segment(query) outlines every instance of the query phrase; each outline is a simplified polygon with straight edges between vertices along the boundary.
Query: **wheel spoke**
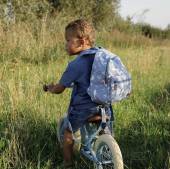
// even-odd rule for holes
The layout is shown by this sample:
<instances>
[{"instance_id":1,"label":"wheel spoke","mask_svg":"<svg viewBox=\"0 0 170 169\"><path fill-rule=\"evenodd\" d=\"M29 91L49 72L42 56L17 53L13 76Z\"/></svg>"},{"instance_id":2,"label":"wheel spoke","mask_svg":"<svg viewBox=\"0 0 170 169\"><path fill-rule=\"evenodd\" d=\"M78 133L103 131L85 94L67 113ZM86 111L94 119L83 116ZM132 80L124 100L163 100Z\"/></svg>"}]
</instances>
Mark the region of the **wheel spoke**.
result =
<instances>
[{"instance_id":1,"label":"wheel spoke","mask_svg":"<svg viewBox=\"0 0 170 169\"><path fill-rule=\"evenodd\" d=\"M106 144L102 144L98 150L97 157L98 158L101 163L102 161L102 168L105 169L114 169L114 165L112 161L112 156L111 152L109 148Z\"/></svg>"}]
</instances>

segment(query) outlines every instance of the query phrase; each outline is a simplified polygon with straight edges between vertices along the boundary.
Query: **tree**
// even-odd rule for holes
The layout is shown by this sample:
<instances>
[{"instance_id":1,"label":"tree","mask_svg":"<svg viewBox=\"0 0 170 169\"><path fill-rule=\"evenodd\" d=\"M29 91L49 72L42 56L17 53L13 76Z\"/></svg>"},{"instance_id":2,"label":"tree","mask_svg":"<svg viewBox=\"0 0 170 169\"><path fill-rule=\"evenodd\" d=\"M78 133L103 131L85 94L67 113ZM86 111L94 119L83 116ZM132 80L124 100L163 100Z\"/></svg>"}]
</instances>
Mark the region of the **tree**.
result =
<instances>
[{"instance_id":1,"label":"tree","mask_svg":"<svg viewBox=\"0 0 170 169\"><path fill-rule=\"evenodd\" d=\"M7 0L5 11L5 20L7 23L8 24L13 23L15 20L14 10L13 7L12 0Z\"/></svg>"},{"instance_id":2,"label":"tree","mask_svg":"<svg viewBox=\"0 0 170 169\"><path fill-rule=\"evenodd\" d=\"M117 15L120 1L118 0L49 0L49 1L53 6L57 10L61 12L62 11L69 14L69 15L78 16L76 17L91 19L89 20L93 21L96 26L106 25L112 21L115 17Z\"/></svg>"},{"instance_id":3,"label":"tree","mask_svg":"<svg viewBox=\"0 0 170 169\"><path fill-rule=\"evenodd\" d=\"M8 20L13 17L15 13L15 15L16 21L20 20L24 21L27 20L31 20L37 18L35 17L40 18L47 14L52 16L53 14L64 13L66 17L67 16L73 16L77 18L84 18L88 19L92 21L96 27L100 27L104 25L109 25L114 19L118 13L118 11L120 0L28 0L1 0L0 4L4 4L3 5L7 3L8 7L6 13L8 17Z\"/></svg>"},{"instance_id":4,"label":"tree","mask_svg":"<svg viewBox=\"0 0 170 169\"><path fill-rule=\"evenodd\" d=\"M170 30L170 24L168 24L166 29L169 30Z\"/></svg>"}]
</instances>

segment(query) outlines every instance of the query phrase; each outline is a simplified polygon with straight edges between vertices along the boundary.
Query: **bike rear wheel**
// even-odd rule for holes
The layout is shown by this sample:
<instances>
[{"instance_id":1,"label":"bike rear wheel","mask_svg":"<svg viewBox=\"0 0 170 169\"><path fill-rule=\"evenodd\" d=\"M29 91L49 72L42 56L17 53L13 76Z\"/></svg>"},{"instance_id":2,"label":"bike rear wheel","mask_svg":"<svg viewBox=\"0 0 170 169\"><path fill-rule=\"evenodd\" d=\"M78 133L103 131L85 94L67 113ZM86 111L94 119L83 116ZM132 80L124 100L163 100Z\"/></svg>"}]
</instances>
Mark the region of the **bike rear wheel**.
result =
<instances>
[{"instance_id":1,"label":"bike rear wheel","mask_svg":"<svg viewBox=\"0 0 170 169\"><path fill-rule=\"evenodd\" d=\"M94 168L97 169L123 169L123 161L121 152L119 147L116 141L112 136L107 134L102 134L104 135L99 136L95 143L94 150L96 154L97 158L101 163L101 165L95 164L94 163Z\"/></svg>"}]
</instances>

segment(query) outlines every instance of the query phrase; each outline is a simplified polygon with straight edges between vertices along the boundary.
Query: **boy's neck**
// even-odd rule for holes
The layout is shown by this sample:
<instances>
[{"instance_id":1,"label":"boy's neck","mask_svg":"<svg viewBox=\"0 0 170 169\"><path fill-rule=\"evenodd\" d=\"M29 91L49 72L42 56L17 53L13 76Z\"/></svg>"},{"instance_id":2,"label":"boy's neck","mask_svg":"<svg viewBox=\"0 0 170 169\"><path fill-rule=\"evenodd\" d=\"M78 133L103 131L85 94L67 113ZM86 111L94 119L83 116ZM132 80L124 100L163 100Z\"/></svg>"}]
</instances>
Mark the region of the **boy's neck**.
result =
<instances>
[{"instance_id":1,"label":"boy's neck","mask_svg":"<svg viewBox=\"0 0 170 169\"><path fill-rule=\"evenodd\" d=\"M80 56L86 54L91 53L89 49L93 48L93 46L88 47L90 48L85 48L76 54L78 56ZM89 50L89 51L88 52L88 50Z\"/></svg>"},{"instance_id":2,"label":"boy's neck","mask_svg":"<svg viewBox=\"0 0 170 169\"><path fill-rule=\"evenodd\" d=\"M87 50L93 47L91 46L87 46L83 48L82 49L81 51Z\"/></svg>"}]
</instances>

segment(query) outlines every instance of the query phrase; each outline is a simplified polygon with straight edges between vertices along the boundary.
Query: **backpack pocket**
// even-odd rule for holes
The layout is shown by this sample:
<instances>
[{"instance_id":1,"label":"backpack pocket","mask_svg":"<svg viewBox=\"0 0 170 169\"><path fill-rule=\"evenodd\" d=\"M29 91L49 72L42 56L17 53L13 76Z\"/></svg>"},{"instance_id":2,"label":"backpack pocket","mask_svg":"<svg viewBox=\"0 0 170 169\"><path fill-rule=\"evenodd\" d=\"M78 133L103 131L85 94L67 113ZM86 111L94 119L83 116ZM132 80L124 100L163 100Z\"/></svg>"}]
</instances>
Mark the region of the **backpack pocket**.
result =
<instances>
[{"instance_id":1,"label":"backpack pocket","mask_svg":"<svg viewBox=\"0 0 170 169\"><path fill-rule=\"evenodd\" d=\"M123 99L124 99L130 94L131 90L131 79L124 80L120 81L116 81L115 79L111 79L110 86L109 84L110 92L110 101L113 102L117 102Z\"/></svg>"},{"instance_id":2,"label":"backpack pocket","mask_svg":"<svg viewBox=\"0 0 170 169\"><path fill-rule=\"evenodd\" d=\"M110 102L110 93L109 95L110 91L110 87L109 89L107 84L103 85L104 84L98 84L94 85L94 84L90 86L87 90L87 92L90 96L92 100L93 101L100 104L109 104Z\"/></svg>"}]
</instances>

